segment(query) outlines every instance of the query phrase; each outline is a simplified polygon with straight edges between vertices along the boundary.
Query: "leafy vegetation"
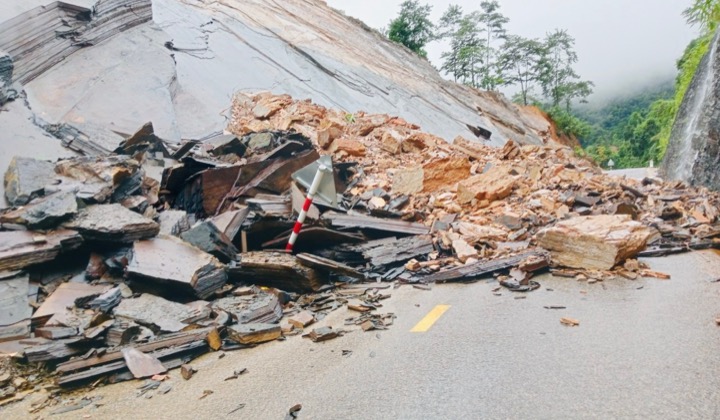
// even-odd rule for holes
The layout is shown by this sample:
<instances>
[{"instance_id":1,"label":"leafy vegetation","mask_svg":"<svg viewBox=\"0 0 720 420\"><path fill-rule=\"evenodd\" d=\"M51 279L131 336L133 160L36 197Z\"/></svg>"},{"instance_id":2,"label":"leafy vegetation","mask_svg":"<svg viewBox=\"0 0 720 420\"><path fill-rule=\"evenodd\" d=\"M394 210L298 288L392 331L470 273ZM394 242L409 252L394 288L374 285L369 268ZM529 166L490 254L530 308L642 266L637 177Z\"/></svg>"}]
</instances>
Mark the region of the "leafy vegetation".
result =
<instances>
[{"instance_id":1,"label":"leafy vegetation","mask_svg":"<svg viewBox=\"0 0 720 420\"><path fill-rule=\"evenodd\" d=\"M411 50L423 57L427 57L427 53L424 48L430 41L434 39L434 25L429 17L432 9L430 5L420 5L419 0L408 0L401 3L401 10L398 16L390 23L387 34L389 39L404 45Z\"/></svg>"},{"instance_id":2,"label":"leafy vegetation","mask_svg":"<svg viewBox=\"0 0 720 420\"><path fill-rule=\"evenodd\" d=\"M584 103L593 91L594 83L581 79L574 68L578 60L574 39L566 30L558 29L548 33L543 39L530 39L508 33L505 27L510 20L502 14L498 0L485 0L480 3L480 9L466 13L459 5L450 5L436 25L430 19L431 6L415 0L403 2L398 16L390 23L388 33L389 38L406 46L422 56L426 56L425 47L431 40L446 39L451 47L442 54L442 71L459 83L488 90L495 90L505 86L515 86L519 90L512 100L523 105L533 104L545 109L556 122L561 132L579 138L587 155L603 166L613 159L616 168L644 166L661 160L667 147L675 117L701 60L707 52L720 19L720 0L695 0L683 13L689 23L701 27L704 35L691 42L677 63L678 75L675 82L609 104L599 109L575 109L574 104Z\"/></svg>"},{"instance_id":3,"label":"leafy vegetation","mask_svg":"<svg viewBox=\"0 0 720 420\"><path fill-rule=\"evenodd\" d=\"M703 34L690 43L677 63L678 74L673 86L668 86L653 92L647 92L629 100L612 104L594 115L586 113L580 116L594 124L590 135L581 138L588 155L604 167L611 158L618 168L645 166L652 161L658 162L663 158L669 142L673 125L678 111L703 57L707 54L720 21L720 0L695 0L692 6L687 9L684 14L690 24L699 25L703 30Z\"/></svg>"}]
</instances>

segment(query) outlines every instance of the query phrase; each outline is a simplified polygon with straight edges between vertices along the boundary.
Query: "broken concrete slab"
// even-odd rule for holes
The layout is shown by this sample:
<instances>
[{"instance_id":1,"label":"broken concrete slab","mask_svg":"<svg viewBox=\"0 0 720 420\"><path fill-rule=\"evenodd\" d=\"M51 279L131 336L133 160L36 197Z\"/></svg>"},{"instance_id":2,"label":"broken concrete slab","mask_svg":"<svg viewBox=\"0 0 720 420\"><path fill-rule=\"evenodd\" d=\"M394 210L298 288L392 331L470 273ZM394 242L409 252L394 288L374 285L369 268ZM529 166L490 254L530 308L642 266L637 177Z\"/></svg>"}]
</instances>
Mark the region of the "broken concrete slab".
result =
<instances>
[{"instance_id":1,"label":"broken concrete slab","mask_svg":"<svg viewBox=\"0 0 720 420\"><path fill-rule=\"evenodd\" d=\"M29 231L10 231L0 232L0 271L23 269L32 265L52 261L59 255L73 250L81 246L83 242L82 237L77 232L68 230L60 230L45 234Z\"/></svg>"},{"instance_id":2,"label":"broken concrete slab","mask_svg":"<svg viewBox=\"0 0 720 420\"><path fill-rule=\"evenodd\" d=\"M212 255L224 263L229 263L237 258L238 251L227 236L217 228L217 227L212 221L206 220L197 224L189 230L179 235L182 239L192 245Z\"/></svg>"},{"instance_id":3,"label":"broken concrete slab","mask_svg":"<svg viewBox=\"0 0 720 420\"><path fill-rule=\"evenodd\" d=\"M138 214L118 204L106 204L104 205L94 205L81 210L73 220L64 225L69 228L76 230L82 235L84 239L91 242L114 243L128 243L138 240L154 237L159 233L160 227L157 223Z\"/></svg>"},{"instance_id":4,"label":"broken concrete slab","mask_svg":"<svg viewBox=\"0 0 720 420\"><path fill-rule=\"evenodd\" d=\"M553 264L566 267L602 270L608 270L627 259L635 256L646 247L647 241L654 232L639 222L633 221L629 215L602 215L577 217L562 221L551 227L544 229L537 234L538 246L551 251Z\"/></svg>"},{"instance_id":5,"label":"broken concrete slab","mask_svg":"<svg viewBox=\"0 0 720 420\"><path fill-rule=\"evenodd\" d=\"M193 295L201 299L207 298L226 283L227 275L225 268L216 258L181 240L173 237L160 237L149 240L139 241L134 244L131 261L127 269L127 276L136 283L152 283L158 287L167 289L168 293L172 292Z\"/></svg>"},{"instance_id":6,"label":"broken concrete slab","mask_svg":"<svg viewBox=\"0 0 720 420\"><path fill-rule=\"evenodd\" d=\"M75 194L71 192L57 192L57 193L33 200L28 204L22 207L0 214L0 223L13 223L27 226L30 229L50 229L69 219L77 213L78 208Z\"/></svg>"},{"instance_id":7,"label":"broken concrete slab","mask_svg":"<svg viewBox=\"0 0 720 420\"><path fill-rule=\"evenodd\" d=\"M14 206L18 206L27 204L34 198L44 195L46 186L50 185L56 176L54 164L50 162L31 158L15 156L11 161L5 173L4 180L5 196L10 204Z\"/></svg>"}]
</instances>

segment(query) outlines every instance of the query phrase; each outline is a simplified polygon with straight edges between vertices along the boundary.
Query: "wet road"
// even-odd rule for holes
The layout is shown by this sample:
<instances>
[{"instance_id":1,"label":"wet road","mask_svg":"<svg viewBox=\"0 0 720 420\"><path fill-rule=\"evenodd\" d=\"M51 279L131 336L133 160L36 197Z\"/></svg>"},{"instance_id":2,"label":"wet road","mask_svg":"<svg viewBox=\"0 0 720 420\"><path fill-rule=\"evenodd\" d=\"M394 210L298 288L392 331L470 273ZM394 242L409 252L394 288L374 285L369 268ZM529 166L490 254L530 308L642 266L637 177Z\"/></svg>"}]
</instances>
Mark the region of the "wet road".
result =
<instances>
[{"instance_id":1,"label":"wet road","mask_svg":"<svg viewBox=\"0 0 720 420\"><path fill-rule=\"evenodd\" d=\"M171 373L172 392L147 398L134 396L139 382L130 382L91 391L90 396L102 396L99 405L52 418L184 418L281 419L292 404L304 404L299 419L580 418L720 418L720 329L713 320L720 312L720 284L709 281L720 276L720 256L709 251L647 261L653 269L670 273L673 279L616 280L593 284L544 276L539 279L543 288L525 296L502 291L500 297L493 294L495 282L481 282L470 285L436 285L431 292L405 287L395 290L383 310L397 313L396 323L386 332L355 332L319 345L298 337L228 354L220 360L215 352L192 363L200 371L189 381L183 381L177 371ZM450 306L426 332L410 332L437 304ZM26 418L29 400L0 412L4 418ZM340 327L348 312L340 309L321 323ZM562 316L579 319L579 327L565 327L558 322ZM241 367L250 372L233 381L222 380ZM567 306L564 310L543 309L549 305ZM201 401L203 390L214 391ZM343 357L342 350L351 350L352 354ZM246 406L230 415L241 403Z\"/></svg>"}]
</instances>

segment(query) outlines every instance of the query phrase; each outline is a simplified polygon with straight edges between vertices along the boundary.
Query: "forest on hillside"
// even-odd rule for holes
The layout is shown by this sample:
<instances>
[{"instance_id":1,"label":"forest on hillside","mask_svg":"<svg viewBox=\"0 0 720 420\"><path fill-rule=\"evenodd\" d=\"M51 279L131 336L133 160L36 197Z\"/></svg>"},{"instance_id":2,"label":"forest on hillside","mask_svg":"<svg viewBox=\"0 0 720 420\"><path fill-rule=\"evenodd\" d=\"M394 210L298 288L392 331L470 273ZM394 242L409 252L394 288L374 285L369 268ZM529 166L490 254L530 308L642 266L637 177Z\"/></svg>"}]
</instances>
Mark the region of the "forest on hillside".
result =
<instances>
[{"instance_id":1,"label":"forest on hillside","mask_svg":"<svg viewBox=\"0 0 720 420\"><path fill-rule=\"evenodd\" d=\"M467 11L456 5L450 5L437 23L430 20L432 6L416 0L402 2L400 12L382 32L390 39L425 57L427 43L439 40L447 40L450 48L442 54L442 64L439 70L455 81L480 89L491 90L512 87L518 92L511 99L521 105L537 105L550 114L562 132L578 138L583 146L578 152L586 155L605 168L610 162L614 168L642 167L661 161L667 148L676 114L701 60L708 50L720 19L720 0L693 0L683 14L689 23L701 28L701 35L690 43L677 62L678 75L675 79L625 98L619 98L599 107L581 107L593 92L594 82L582 79L575 69L578 57L574 47L576 41L567 30L554 29L541 39L531 39L508 33L506 26L509 20L502 12L500 3L496 0L481 1L479 10Z\"/></svg>"}]
</instances>

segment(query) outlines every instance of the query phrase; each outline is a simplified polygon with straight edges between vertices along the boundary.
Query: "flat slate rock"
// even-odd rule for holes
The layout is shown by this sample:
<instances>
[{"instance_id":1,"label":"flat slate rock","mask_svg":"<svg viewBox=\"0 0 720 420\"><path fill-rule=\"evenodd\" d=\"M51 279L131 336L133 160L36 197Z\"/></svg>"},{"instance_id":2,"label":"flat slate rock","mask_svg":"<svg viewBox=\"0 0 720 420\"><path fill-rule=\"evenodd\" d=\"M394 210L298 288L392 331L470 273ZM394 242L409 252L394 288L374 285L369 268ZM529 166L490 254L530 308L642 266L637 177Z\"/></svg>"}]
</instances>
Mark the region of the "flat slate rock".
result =
<instances>
[{"instance_id":1,"label":"flat slate rock","mask_svg":"<svg viewBox=\"0 0 720 420\"><path fill-rule=\"evenodd\" d=\"M29 275L17 273L17 276L9 278L0 278L0 342L14 339L28 337L30 332L30 319L32 315L32 307L28 304L29 284Z\"/></svg>"},{"instance_id":2,"label":"flat slate rock","mask_svg":"<svg viewBox=\"0 0 720 420\"><path fill-rule=\"evenodd\" d=\"M127 275L131 280L139 282L151 282L159 286L164 286L175 291L193 295L201 299L206 299L227 282L227 274L225 268L215 257L202 251L179 239L172 237L160 237L149 240L136 242L133 247L132 257L127 269Z\"/></svg>"},{"instance_id":3,"label":"flat slate rock","mask_svg":"<svg viewBox=\"0 0 720 420\"><path fill-rule=\"evenodd\" d=\"M59 230L45 234L29 231L12 231L0 232L0 271L23 269L29 266L54 260L59 254L79 248L83 242L82 237L77 232L68 230Z\"/></svg>"},{"instance_id":4,"label":"flat slate rock","mask_svg":"<svg viewBox=\"0 0 720 420\"><path fill-rule=\"evenodd\" d=\"M160 234L170 236L178 236L182 233L190 229L190 224L188 215L185 211L179 210L167 210L159 214L158 220L160 227Z\"/></svg>"},{"instance_id":5,"label":"flat slate rock","mask_svg":"<svg viewBox=\"0 0 720 420\"><path fill-rule=\"evenodd\" d=\"M133 299L125 299L112 311L116 317L127 319L155 330L170 332L178 332L189 325L185 322L193 319L197 316L197 312L189 306L167 300L163 298L149 294L142 294L141 296Z\"/></svg>"},{"instance_id":6,"label":"flat slate rock","mask_svg":"<svg viewBox=\"0 0 720 420\"><path fill-rule=\"evenodd\" d=\"M0 215L0 223L11 223L25 225L31 229L51 229L74 216L78 210L77 201L74 193L70 192L58 192L45 197L36 199L25 206L12 210Z\"/></svg>"},{"instance_id":7,"label":"flat slate rock","mask_svg":"<svg viewBox=\"0 0 720 420\"><path fill-rule=\"evenodd\" d=\"M118 204L107 204L90 206L80 211L74 219L66 224L67 227L78 231L87 241L111 243L129 243L137 240L150 238L155 236L159 233L160 227L157 223L138 214Z\"/></svg>"},{"instance_id":8,"label":"flat slate rock","mask_svg":"<svg viewBox=\"0 0 720 420\"><path fill-rule=\"evenodd\" d=\"M251 323L253 324L241 324L230 326L228 328L228 337L240 344L257 344L275 340L279 338L282 334L280 324Z\"/></svg>"},{"instance_id":9,"label":"flat slate rock","mask_svg":"<svg viewBox=\"0 0 720 420\"><path fill-rule=\"evenodd\" d=\"M207 220L198 224L186 232L179 234L181 238L192 245L214 256L224 263L228 263L237 259L238 251L227 236L222 232L219 229L212 221Z\"/></svg>"},{"instance_id":10,"label":"flat slate rock","mask_svg":"<svg viewBox=\"0 0 720 420\"><path fill-rule=\"evenodd\" d=\"M4 177L5 194L8 201L12 206L24 205L28 203L34 198L43 195L46 186L51 183L55 175L55 166L53 163L32 158L20 157L17 156L12 159Z\"/></svg>"},{"instance_id":11,"label":"flat slate rock","mask_svg":"<svg viewBox=\"0 0 720 420\"><path fill-rule=\"evenodd\" d=\"M241 254L241 261L239 265L228 269L228 275L232 281L262 286L273 287L290 292L306 293L319 290L328 280L327 273L302 265L295 256L279 252L249 252Z\"/></svg>"},{"instance_id":12,"label":"flat slate rock","mask_svg":"<svg viewBox=\"0 0 720 420\"><path fill-rule=\"evenodd\" d=\"M55 313L63 312L69 307L74 307L76 299L105 293L110 287L107 285L93 285L85 283L68 282L62 284L45 300L32 317L33 325L44 325Z\"/></svg>"},{"instance_id":13,"label":"flat slate rock","mask_svg":"<svg viewBox=\"0 0 720 420\"><path fill-rule=\"evenodd\" d=\"M74 191L77 197L88 204L102 204L110 201L120 202L132 195L141 191L144 176L144 172L137 161L127 156L84 157L62 160L55 165L55 171L58 176L59 183L45 190L50 191Z\"/></svg>"},{"instance_id":14,"label":"flat slate rock","mask_svg":"<svg viewBox=\"0 0 720 420\"><path fill-rule=\"evenodd\" d=\"M124 360L128 368L136 379L146 378L149 377L166 372L167 370L159 360L155 357L144 353L134 348L124 348L122 352Z\"/></svg>"}]
</instances>

